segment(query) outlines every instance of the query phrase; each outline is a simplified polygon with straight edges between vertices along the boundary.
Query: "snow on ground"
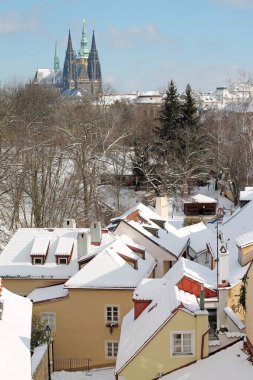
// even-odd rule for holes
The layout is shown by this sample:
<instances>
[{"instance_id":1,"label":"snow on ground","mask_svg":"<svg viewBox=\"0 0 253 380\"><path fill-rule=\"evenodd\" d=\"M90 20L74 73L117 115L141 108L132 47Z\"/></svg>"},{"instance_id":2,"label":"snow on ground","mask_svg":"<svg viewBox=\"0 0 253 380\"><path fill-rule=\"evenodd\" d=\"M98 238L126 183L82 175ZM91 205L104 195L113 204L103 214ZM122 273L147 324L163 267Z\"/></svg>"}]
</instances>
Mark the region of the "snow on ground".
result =
<instances>
[{"instance_id":1,"label":"snow on ground","mask_svg":"<svg viewBox=\"0 0 253 380\"><path fill-rule=\"evenodd\" d=\"M235 210L234 203L220 194L220 190L215 190L215 181L212 181L209 186L203 186L195 188L194 194L201 194L213 198L218 201L217 206L219 208L224 208L225 214L223 220L226 220ZM172 200L169 199L169 217L168 221L176 228L182 228L185 215L183 211L183 203L179 202L173 210L172 205ZM212 225L213 224L207 224L207 227L213 230L216 226L216 224ZM203 216L203 221L214 218L212 216Z\"/></svg>"},{"instance_id":2,"label":"snow on ground","mask_svg":"<svg viewBox=\"0 0 253 380\"><path fill-rule=\"evenodd\" d=\"M253 380L253 367L247 360L248 356L242 351L242 341L234 345L215 354L205 359L199 361L187 367L178 370L168 375L163 376L162 379L167 380L214 380L222 380L226 379L231 380L238 380L238 378L245 380ZM64 371L52 373L52 380L83 380L89 378L93 380L115 380L114 372L114 368L109 368L105 369L101 369L91 370L89 377L86 371L82 372L66 372Z\"/></svg>"},{"instance_id":3,"label":"snow on ground","mask_svg":"<svg viewBox=\"0 0 253 380\"><path fill-rule=\"evenodd\" d=\"M53 372L51 378L52 376L52 380L82 380L90 378L93 380L115 380L114 369L115 368L105 368L103 369L95 369L88 372L87 371L69 372L63 371L57 372Z\"/></svg>"},{"instance_id":4,"label":"snow on ground","mask_svg":"<svg viewBox=\"0 0 253 380\"><path fill-rule=\"evenodd\" d=\"M232 346L219 352L203 360L199 360L194 364L184 368L176 371L161 378L164 380L214 380L236 380L240 379L247 380L253 380L253 367L247 360L248 356L242 352L242 341Z\"/></svg>"}]
</instances>

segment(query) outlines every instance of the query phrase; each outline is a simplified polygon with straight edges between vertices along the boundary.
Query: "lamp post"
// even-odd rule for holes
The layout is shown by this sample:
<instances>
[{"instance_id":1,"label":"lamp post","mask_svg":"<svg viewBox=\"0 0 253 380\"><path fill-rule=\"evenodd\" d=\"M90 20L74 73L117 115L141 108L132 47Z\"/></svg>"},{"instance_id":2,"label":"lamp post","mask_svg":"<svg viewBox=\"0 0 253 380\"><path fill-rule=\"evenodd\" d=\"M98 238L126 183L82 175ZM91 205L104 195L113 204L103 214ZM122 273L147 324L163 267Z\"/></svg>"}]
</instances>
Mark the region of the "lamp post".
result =
<instances>
[{"instance_id":1,"label":"lamp post","mask_svg":"<svg viewBox=\"0 0 253 380\"><path fill-rule=\"evenodd\" d=\"M51 380L51 374L50 357L50 349L51 333L51 329L48 323L46 326L46 327L45 331L47 340L47 344L48 348L47 346L48 356L48 380Z\"/></svg>"}]
</instances>

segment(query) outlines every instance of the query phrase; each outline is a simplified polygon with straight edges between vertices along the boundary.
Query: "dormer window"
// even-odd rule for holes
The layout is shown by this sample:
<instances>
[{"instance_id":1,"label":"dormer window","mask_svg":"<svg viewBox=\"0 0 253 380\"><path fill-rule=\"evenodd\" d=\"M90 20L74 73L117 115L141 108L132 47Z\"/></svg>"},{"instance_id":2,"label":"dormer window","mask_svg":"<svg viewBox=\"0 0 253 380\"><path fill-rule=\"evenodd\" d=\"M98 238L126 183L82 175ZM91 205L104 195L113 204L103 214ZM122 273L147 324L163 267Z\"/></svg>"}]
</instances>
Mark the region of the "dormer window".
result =
<instances>
[{"instance_id":1,"label":"dormer window","mask_svg":"<svg viewBox=\"0 0 253 380\"><path fill-rule=\"evenodd\" d=\"M43 265L45 262L48 254L50 241L49 242L49 238L47 235L43 235L41 236L36 236L32 247L31 254L32 264L35 265Z\"/></svg>"},{"instance_id":2,"label":"dormer window","mask_svg":"<svg viewBox=\"0 0 253 380\"><path fill-rule=\"evenodd\" d=\"M74 239L72 238L64 237L60 237L57 245L55 255L56 259L56 263L59 265L63 264L65 265L69 264L73 252L74 244Z\"/></svg>"},{"instance_id":3,"label":"dormer window","mask_svg":"<svg viewBox=\"0 0 253 380\"><path fill-rule=\"evenodd\" d=\"M63 257L59 257L58 260L58 264L61 264L59 265L63 264L67 265L68 263L67 258Z\"/></svg>"},{"instance_id":4,"label":"dormer window","mask_svg":"<svg viewBox=\"0 0 253 380\"><path fill-rule=\"evenodd\" d=\"M34 257L33 262L34 265L40 265L44 264L44 261L42 257Z\"/></svg>"}]
</instances>

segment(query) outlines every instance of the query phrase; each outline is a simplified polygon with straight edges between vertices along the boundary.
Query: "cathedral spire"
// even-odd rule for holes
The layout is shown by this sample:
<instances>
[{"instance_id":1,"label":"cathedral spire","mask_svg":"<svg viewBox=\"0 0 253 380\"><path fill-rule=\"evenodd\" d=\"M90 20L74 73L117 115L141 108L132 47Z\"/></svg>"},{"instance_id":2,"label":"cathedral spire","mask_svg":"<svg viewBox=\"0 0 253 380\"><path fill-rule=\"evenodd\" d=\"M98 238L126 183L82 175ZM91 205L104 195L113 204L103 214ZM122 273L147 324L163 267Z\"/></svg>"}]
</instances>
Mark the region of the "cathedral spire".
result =
<instances>
[{"instance_id":1,"label":"cathedral spire","mask_svg":"<svg viewBox=\"0 0 253 380\"><path fill-rule=\"evenodd\" d=\"M100 62L97 49L96 48L96 44L94 31L93 30L92 42L88 60L88 75L91 82L92 89L92 93L97 97L99 97L102 93L102 79Z\"/></svg>"},{"instance_id":2,"label":"cathedral spire","mask_svg":"<svg viewBox=\"0 0 253 380\"><path fill-rule=\"evenodd\" d=\"M82 34L82 36L80 44L80 48L78 53L78 57L87 59L89 55L88 43L87 38L85 24L85 19L83 19Z\"/></svg>"},{"instance_id":3,"label":"cathedral spire","mask_svg":"<svg viewBox=\"0 0 253 380\"><path fill-rule=\"evenodd\" d=\"M55 47L54 62L54 70L55 72L59 70L60 68L59 58L58 53L57 42L55 43Z\"/></svg>"},{"instance_id":4,"label":"cathedral spire","mask_svg":"<svg viewBox=\"0 0 253 380\"><path fill-rule=\"evenodd\" d=\"M91 48L88 60L88 72L90 80L94 80L101 81L102 79L101 74L101 70L99 58L97 49L96 48L96 44L94 30L93 32Z\"/></svg>"},{"instance_id":5,"label":"cathedral spire","mask_svg":"<svg viewBox=\"0 0 253 380\"><path fill-rule=\"evenodd\" d=\"M96 51L96 44L94 31L93 29L92 42L91 47L91 51L97 52Z\"/></svg>"},{"instance_id":6,"label":"cathedral spire","mask_svg":"<svg viewBox=\"0 0 253 380\"><path fill-rule=\"evenodd\" d=\"M76 71L75 62L74 51L72 45L71 34L69 29L69 31L68 42L64 64L63 73L63 84L65 88L67 88L71 85L72 85L76 78Z\"/></svg>"}]
</instances>

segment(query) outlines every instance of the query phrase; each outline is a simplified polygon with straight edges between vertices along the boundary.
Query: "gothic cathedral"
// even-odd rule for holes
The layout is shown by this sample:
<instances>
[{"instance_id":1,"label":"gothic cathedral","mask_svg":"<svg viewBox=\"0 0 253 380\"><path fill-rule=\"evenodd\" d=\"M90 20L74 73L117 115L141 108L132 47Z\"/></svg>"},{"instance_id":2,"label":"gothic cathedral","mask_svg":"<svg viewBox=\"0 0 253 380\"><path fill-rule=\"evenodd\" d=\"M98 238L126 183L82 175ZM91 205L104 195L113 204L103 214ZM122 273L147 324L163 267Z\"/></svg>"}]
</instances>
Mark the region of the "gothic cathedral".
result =
<instances>
[{"instance_id":1,"label":"gothic cathedral","mask_svg":"<svg viewBox=\"0 0 253 380\"><path fill-rule=\"evenodd\" d=\"M69 32L67 48L66 53L63 70L63 91L75 88L83 90L88 92L92 94L97 98L102 94L102 83L101 68L98 53L96 46L94 31L93 30L92 42L90 51L89 52L85 26L85 22L83 19L82 36L80 46L80 48L77 55L73 50L71 37L70 30ZM55 57L55 61L57 62L57 57Z\"/></svg>"},{"instance_id":2,"label":"gothic cathedral","mask_svg":"<svg viewBox=\"0 0 253 380\"><path fill-rule=\"evenodd\" d=\"M64 94L73 96L76 93L81 93L81 95L86 95L98 99L102 94L102 81L101 68L95 39L94 30L92 37L91 49L89 51L85 25L85 20L83 20L82 33L80 48L77 54L74 50L72 44L71 34L69 29L68 41L64 64L63 69L60 68L60 63L58 54L57 43L55 46L54 65L54 69L37 69L35 76L32 83L37 84L55 86Z\"/></svg>"}]
</instances>

